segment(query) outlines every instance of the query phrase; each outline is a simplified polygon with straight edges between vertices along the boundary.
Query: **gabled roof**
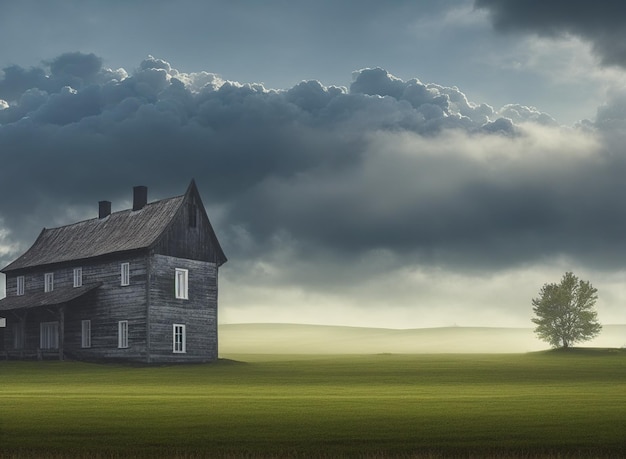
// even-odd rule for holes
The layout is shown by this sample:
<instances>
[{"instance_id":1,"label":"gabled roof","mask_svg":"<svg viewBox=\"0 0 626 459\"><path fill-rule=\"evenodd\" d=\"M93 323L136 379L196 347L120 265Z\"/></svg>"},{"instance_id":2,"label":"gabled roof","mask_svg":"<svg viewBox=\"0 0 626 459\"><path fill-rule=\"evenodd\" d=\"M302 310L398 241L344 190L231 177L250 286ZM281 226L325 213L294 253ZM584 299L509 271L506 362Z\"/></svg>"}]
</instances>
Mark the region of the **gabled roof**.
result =
<instances>
[{"instance_id":1,"label":"gabled roof","mask_svg":"<svg viewBox=\"0 0 626 459\"><path fill-rule=\"evenodd\" d=\"M129 209L113 213L103 218L95 218L56 228L48 229L44 228L31 248L18 258L0 271L5 272L59 263L83 260L110 254L152 248L162 237L189 200L194 199L206 219L209 236L214 252L216 262L219 267L227 260L211 225L194 180L191 181L185 194L180 196L165 199L146 204L138 210Z\"/></svg>"},{"instance_id":2,"label":"gabled roof","mask_svg":"<svg viewBox=\"0 0 626 459\"><path fill-rule=\"evenodd\" d=\"M0 271L4 272L43 265L90 258L118 252L128 251L150 247L164 231L182 204L185 196L179 196L147 204L139 211L125 210L113 213L102 219L96 218L61 227L48 229L44 228L31 248L16 260Z\"/></svg>"}]
</instances>

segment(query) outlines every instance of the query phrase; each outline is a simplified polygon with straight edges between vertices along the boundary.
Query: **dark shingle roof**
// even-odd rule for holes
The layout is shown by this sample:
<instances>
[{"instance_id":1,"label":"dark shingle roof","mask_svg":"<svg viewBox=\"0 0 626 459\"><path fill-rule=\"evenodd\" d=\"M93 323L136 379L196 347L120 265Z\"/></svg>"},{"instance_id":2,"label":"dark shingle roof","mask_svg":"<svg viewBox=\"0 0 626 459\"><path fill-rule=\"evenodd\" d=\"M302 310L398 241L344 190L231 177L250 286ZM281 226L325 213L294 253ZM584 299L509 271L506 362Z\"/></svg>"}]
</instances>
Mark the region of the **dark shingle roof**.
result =
<instances>
[{"instance_id":1,"label":"dark shingle roof","mask_svg":"<svg viewBox=\"0 0 626 459\"><path fill-rule=\"evenodd\" d=\"M44 228L31 248L16 260L4 268L2 272L43 265L90 258L118 252L147 248L162 234L182 204L184 196L179 196L150 203L138 211L126 210L113 213L102 219L96 218L61 227L49 229Z\"/></svg>"},{"instance_id":2,"label":"dark shingle roof","mask_svg":"<svg viewBox=\"0 0 626 459\"><path fill-rule=\"evenodd\" d=\"M102 282L75 288L71 287L53 290L52 292L36 292L25 295L6 297L0 301L0 311L4 311L29 308L44 306L51 306L69 302L101 286Z\"/></svg>"}]
</instances>

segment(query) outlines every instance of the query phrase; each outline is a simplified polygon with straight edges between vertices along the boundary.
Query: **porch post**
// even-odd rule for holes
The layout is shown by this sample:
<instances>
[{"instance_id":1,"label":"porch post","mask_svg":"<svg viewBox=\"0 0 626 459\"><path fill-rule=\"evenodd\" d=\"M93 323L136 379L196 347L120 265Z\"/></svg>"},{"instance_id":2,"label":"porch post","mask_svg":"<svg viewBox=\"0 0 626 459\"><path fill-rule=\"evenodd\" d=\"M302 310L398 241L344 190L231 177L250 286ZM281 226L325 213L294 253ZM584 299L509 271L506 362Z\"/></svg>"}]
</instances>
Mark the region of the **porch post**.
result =
<instances>
[{"instance_id":1,"label":"porch post","mask_svg":"<svg viewBox=\"0 0 626 459\"><path fill-rule=\"evenodd\" d=\"M21 339L20 346L20 358L24 359L24 352L26 345L27 340L26 337L26 322L28 314L28 310L25 310L23 316L20 320L20 335L21 333L20 341Z\"/></svg>"},{"instance_id":2,"label":"porch post","mask_svg":"<svg viewBox=\"0 0 626 459\"><path fill-rule=\"evenodd\" d=\"M59 307L59 360L64 360L64 338L65 306L63 305Z\"/></svg>"}]
</instances>

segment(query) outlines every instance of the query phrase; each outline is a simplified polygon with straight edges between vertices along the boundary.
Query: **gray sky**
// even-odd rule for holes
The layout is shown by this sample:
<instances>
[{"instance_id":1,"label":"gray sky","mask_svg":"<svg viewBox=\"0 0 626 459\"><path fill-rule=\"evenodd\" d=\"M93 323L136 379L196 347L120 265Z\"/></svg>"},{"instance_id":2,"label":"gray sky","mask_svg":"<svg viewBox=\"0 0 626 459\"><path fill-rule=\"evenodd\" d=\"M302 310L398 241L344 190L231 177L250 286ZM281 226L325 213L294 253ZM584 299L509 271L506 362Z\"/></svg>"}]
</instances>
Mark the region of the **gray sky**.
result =
<instances>
[{"instance_id":1,"label":"gray sky","mask_svg":"<svg viewBox=\"0 0 626 459\"><path fill-rule=\"evenodd\" d=\"M605 323L626 323L626 254L625 174L626 90L625 7L616 2L493 0L402 1L228 2L183 0L178 2L88 1L0 2L0 254L3 267L30 246L43 226L52 227L97 215L97 200L111 199L115 211L129 206L132 185L147 184L151 200L181 194L194 176L229 260L219 280L222 322L300 322L410 328L447 325L531 326L531 299L544 283L557 281L570 269L599 288L599 319Z\"/></svg>"}]
</instances>

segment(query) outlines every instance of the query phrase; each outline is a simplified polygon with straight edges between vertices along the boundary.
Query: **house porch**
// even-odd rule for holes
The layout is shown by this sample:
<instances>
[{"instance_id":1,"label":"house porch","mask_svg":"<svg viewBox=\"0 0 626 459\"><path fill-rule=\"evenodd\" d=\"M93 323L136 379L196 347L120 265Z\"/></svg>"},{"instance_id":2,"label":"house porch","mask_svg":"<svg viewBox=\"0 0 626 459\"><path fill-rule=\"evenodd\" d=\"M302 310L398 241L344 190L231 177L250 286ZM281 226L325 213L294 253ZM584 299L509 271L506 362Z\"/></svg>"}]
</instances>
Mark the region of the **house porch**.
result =
<instances>
[{"instance_id":1,"label":"house porch","mask_svg":"<svg viewBox=\"0 0 626 459\"><path fill-rule=\"evenodd\" d=\"M6 317L6 326L3 330L3 341L0 347L0 358L11 359L56 359L63 360L65 356L66 326L66 310L81 297L102 285L100 283L89 286L67 289L61 289L41 294L25 295L8 297L0 300L0 310Z\"/></svg>"}]
</instances>

